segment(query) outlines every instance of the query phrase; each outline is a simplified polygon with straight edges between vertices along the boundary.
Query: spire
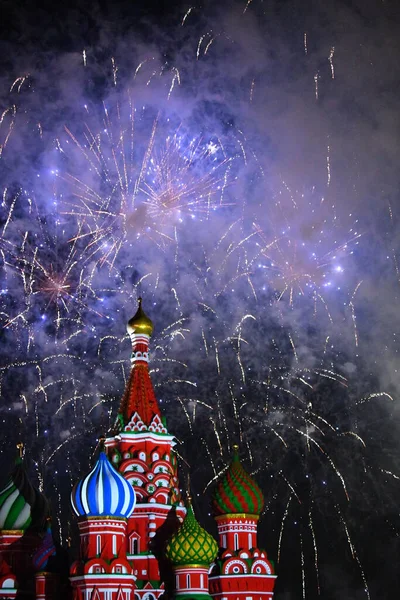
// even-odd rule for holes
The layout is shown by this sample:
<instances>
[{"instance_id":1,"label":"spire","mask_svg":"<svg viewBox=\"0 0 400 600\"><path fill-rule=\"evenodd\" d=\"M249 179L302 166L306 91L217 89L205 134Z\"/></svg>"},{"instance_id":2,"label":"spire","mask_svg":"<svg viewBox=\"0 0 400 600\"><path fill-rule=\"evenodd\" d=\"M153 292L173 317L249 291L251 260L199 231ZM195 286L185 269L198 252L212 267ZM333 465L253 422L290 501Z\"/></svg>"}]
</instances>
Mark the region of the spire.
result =
<instances>
[{"instance_id":1,"label":"spire","mask_svg":"<svg viewBox=\"0 0 400 600\"><path fill-rule=\"evenodd\" d=\"M154 392L148 369L149 355L149 341L153 331L153 323L145 313L142 308L142 298L138 298L138 309L136 313L129 321L127 325L127 330L132 342L132 353L131 357L132 369L125 391L122 398L119 410L119 419L125 426L129 421L136 412L145 425L149 426L155 415L161 416L159 407Z\"/></svg>"}]
</instances>

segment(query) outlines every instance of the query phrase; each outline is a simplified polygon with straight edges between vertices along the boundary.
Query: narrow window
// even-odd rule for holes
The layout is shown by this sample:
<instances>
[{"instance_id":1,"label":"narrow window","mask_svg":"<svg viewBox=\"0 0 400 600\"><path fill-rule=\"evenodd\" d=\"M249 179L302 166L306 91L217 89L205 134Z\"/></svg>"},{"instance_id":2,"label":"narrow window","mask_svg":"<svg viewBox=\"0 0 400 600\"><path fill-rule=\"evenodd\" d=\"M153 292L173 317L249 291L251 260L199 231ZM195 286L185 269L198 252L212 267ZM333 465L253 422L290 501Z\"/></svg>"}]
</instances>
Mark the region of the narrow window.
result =
<instances>
[{"instance_id":1,"label":"narrow window","mask_svg":"<svg viewBox=\"0 0 400 600\"><path fill-rule=\"evenodd\" d=\"M138 539L135 537L131 539L131 554L138 554Z\"/></svg>"}]
</instances>

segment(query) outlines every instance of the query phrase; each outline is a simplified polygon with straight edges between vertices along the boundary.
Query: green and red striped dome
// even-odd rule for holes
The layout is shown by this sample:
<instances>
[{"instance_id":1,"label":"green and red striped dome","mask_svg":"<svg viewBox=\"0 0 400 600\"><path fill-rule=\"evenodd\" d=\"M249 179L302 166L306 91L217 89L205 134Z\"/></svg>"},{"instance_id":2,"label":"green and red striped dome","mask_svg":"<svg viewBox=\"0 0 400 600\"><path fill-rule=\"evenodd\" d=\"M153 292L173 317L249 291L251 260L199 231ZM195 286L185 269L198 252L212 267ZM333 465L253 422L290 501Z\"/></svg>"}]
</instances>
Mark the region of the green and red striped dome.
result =
<instances>
[{"instance_id":1,"label":"green and red striped dome","mask_svg":"<svg viewBox=\"0 0 400 600\"><path fill-rule=\"evenodd\" d=\"M238 447L234 445L234 450L232 462L230 466L218 484L213 496L212 504L215 515L234 514L246 514L259 515L263 509L264 499L262 492L257 484L246 472L241 465L238 454Z\"/></svg>"}]
</instances>

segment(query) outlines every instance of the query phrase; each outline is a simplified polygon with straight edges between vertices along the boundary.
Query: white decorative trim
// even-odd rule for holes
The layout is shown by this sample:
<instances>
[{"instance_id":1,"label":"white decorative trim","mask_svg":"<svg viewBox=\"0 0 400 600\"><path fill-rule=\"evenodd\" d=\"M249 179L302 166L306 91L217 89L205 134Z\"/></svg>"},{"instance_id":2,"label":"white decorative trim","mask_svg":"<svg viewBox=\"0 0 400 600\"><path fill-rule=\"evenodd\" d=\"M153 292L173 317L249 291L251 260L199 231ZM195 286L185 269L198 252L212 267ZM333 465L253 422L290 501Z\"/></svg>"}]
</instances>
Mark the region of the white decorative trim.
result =
<instances>
[{"instance_id":1,"label":"white decorative trim","mask_svg":"<svg viewBox=\"0 0 400 600\"><path fill-rule=\"evenodd\" d=\"M224 575L230 574L228 575L237 575L248 574L248 567L244 560L236 559L232 560L228 560L228 561L224 566ZM230 571L231 568L235 566L236 565L241 565L239 566L243 568L243 573L238 573Z\"/></svg>"},{"instance_id":2,"label":"white decorative trim","mask_svg":"<svg viewBox=\"0 0 400 600\"><path fill-rule=\"evenodd\" d=\"M166 428L163 424L159 415L155 415L152 420L149 426L148 430L152 432L157 433L167 434L168 432Z\"/></svg>"},{"instance_id":3,"label":"white decorative trim","mask_svg":"<svg viewBox=\"0 0 400 600\"><path fill-rule=\"evenodd\" d=\"M261 565L264 567L268 575L272 575L272 570L270 566L266 561L262 560L259 559L254 562L251 567L251 574L260 575L265 575L265 573L257 573L257 571L255 571L256 566Z\"/></svg>"},{"instance_id":4,"label":"white decorative trim","mask_svg":"<svg viewBox=\"0 0 400 600\"><path fill-rule=\"evenodd\" d=\"M155 442L159 445L171 446L172 447L176 445L176 440L174 436L170 435L159 434L154 432L142 431L138 433L133 431L125 431L125 430L119 434L118 439L115 444L123 442L134 443L136 444L139 440L150 440Z\"/></svg>"},{"instance_id":5,"label":"white decorative trim","mask_svg":"<svg viewBox=\"0 0 400 600\"><path fill-rule=\"evenodd\" d=\"M129 422L125 427L125 431L140 432L147 431L147 427L146 426L137 412L135 410L135 412L132 416Z\"/></svg>"},{"instance_id":6,"label":"white decorative trim","mask_svg":"<svg viewBox=\"0 0 400 600\"><path fill-rule=\"evenodd\" d=\"M131 357L131 364L133 365L137 362L144 362L148 363L149 361L149 352L133 351L132 350Z\"/></svg>"}]
</instances>

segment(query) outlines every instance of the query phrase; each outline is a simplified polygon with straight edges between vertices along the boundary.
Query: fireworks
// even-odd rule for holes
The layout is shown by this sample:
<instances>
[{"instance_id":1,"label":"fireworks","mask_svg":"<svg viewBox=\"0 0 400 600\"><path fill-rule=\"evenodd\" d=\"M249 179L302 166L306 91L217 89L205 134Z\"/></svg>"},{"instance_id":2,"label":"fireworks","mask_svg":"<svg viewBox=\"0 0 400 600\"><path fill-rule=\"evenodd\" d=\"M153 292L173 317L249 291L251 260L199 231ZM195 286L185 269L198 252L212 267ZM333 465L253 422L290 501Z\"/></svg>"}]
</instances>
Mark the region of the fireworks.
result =
<instances>
[{"instance_id":1,"label":"fireworks","mask_svg":"<svg viewBox=\"0 0 400 600\"><path fill-rule=\"evenodd\" d=\"M224 15L223 25L194 25L199 10L191 6L177 21L176 51L172 59L152 48L127 68L114 51L105 61L106 84L94 84L100 68L88 43L76 60L77 81L82 78L84 88L54 115L40 87L40 73L17 77L8 88L14 96L0 116L0 150L3 188L0 212L0 322L3 348L0 376L4 430L3 453L19 438L23 438L41 485L55 484L55 513L66 510L69 488L88 461L92 442L111 427L129 370L129 342L124 336L125 322L131 317L140 294L157 330L152 342L152 375L161 408L179 442L178 452L190 466L195 493L208 492L229 461L232 444L240 443L242 457L267 496L262 536L270 555L278 558L280 577L292 581L295 596L308 598L325 593L331 544L343 548L342 569L350 568L366 598L371 595L361 529L364 512L391 508L400 476L390 459L391 446L377 423L387 422L386 406L395 406L393 389L382 390L370 361L372 343L366 335L365 314L375 314L365 300L368 281L363 265L372 237L359 212L338 195L340 164L333 134L323 136L316 187L290 186L284 173L276 179L276 148L268 138L275 124L262 117L271 93L257 62L247 69L250 53L260 56L248 37L241 38ZM327 83L334 87L340 79L340 44L329 40L318 63L311 61L314 51L310 33L300 31L299 56L309 62L307 92L319 102L309 110L319 110L325 99ZM251 0L239 4L240 17L245 22L261 6ZM62 541L69 537L68 524L58 523ZM395 207L390 205L391 227L396 221ZM389 253L398 268L394 244Z\"/></svg>"},{"instance_id":2,"label":"fireworks","mask_svg":"<svg viewBox=\"0 0 400 600\"><path fill-rule=\"evenodd\" d=\"M70 171L60 176L68 189L73 191L73 199L65 203L64 214L77 218L78 223L77 232L71 241L85 240L86 260L95 260L112 268L121 249L144 235L163 247L168 242L174 242L174 227L186 218L209 217L211 211L225 207L223 197L228 181L228 175L233 159L226 159L218 140L196 138L185 142L185 135L178 130L159 142L160 117L156 117L146 132L140 130L146 120L144 115L137 115L130 97L124 112L118 103L116 107L117 122L112 121L111 111L104 107L103 129L94 131L86 125L82 142L66 127L67 139L63 142L57 141L59 152L69 157L69 146L74 146L71 161L77 163L73 167L81 173L83 159L87 177L81 178Z\"/></svg>"}]
</instances>

